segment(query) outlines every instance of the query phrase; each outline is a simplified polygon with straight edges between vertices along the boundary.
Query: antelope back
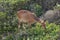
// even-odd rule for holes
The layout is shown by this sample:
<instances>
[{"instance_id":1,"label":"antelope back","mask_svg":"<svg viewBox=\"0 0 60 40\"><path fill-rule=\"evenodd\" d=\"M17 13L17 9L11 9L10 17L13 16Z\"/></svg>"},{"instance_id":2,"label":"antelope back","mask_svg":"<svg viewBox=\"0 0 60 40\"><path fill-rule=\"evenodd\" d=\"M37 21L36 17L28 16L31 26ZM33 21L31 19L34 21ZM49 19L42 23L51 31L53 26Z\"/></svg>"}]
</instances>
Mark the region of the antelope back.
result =
<instances>
[{"instance_id":1,"label":"antelope back","mask_svg":"<svg viewBox=\"0 0 60 40\"><path fill-rule=\"evenodd\" d=\"M33 13L27 10L21 10L17 12L17 15L20 22L24 22L33 24L35 22L39 21L39 18Z\"/></svg>"}]
</instances>

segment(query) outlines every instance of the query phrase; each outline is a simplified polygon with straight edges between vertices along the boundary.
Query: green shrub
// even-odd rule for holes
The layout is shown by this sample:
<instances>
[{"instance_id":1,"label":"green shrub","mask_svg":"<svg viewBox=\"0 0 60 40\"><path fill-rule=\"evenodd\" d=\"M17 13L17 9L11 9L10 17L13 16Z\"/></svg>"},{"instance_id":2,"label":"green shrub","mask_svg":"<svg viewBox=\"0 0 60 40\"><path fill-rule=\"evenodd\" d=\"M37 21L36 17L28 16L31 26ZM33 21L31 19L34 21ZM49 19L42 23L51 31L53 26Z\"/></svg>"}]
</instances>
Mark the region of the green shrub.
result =
<instances>
[{"instance_id":1,"label":"green shrub","mask_svg":"<svg viewBox=\"0 0 60 40\"><path fill-rule=\"evenodd\" d=\"M0 19L3 18L5 18L6 17L6 13L2 12L0 12Z\"/></svg>"},{"instance_id":2,"label":"green shrub","mask_svg":"<svg viewBox=\"0 0 60 40\"><path fill-rule=\"evenodd\" d=\"M42 14L43 10L42 12L42 6L36 3L34 3L32 7L33 7L33 10L37 16L43 15Z\"/></svg>"},{"instance_id":3,"label":"green shrub","mask_svg":"<svg viewBox=\"0 0 60 40\"><path fill-rule=\"evenodd\" d=\"M60 4L55 4L57 5L54 7L52 8L60 10Z\"/></svg>"},{"instance_id":4,"label":"green shrub","mask_svg":"<svg viewBox=\"0 0 60 40\"><path fill-rule=\"evenodd\" d=\"M29 4L30 0L11 0L13 1L9 0L3 0L5 1L1 0L0 1L1 5L0 6L4 8L5 10L5 12L0 12L0 37L1 39L1 34L5 32L5 33L8 32L6 33L11 32L15 32L19 29L17 29L17 24L16 20L17 20L15 15L18 9L22 9L31 10L30 3ZM27 34L27 36L28 34L27 39L33 40L31 39L38 40L56 40L58 36L57 32L58 32L60 28L59 29L60 26L53 23L49 24L48 22L46 25L46 29L43 29L41 26L41 24L37 23L36 24L34 27L33 25L31 29L26 29L26 31L25 31ZM41 15L43 11L42 12L42 7L37 3L33 3L33 7L32 7L34 10L37 16L40 16ZM13 35L9 35L11 36L7 36L6 40L14 40L14 39ZM16 39L20 40L24 38L25 37L21 37L21 36ZM57 8L60 9L60 7ZM32 5L32 4L31 3L31 5ZM19 35L20 35L20 34L19 33Z\"/></svg>"},{"instance_id":5,"label":"green shrub","mask_svg":"<svg viewBox=\"0 0 60 40\"><path fill-rule=\"evenodd\" d=\"M58 37L59 35L58 35L58 32L60 28L59 27L60 27L60 25L56 25L57 24L51 23L50 24L48 22L46 23L46 29L43 28L43 27L42 28L40 23L36 23L36 26L34 27L32 26L32 28L31 29L27 29L25 31L28 34L26 34L27 36L24 38L24 36L20 36L20 34L18 35L19 37L17 38L18 40L25 39L26 38L28 40L29 39L29 40L57 40ZM20 33L21 33L21 32Z\"/></svg>"}]
</instances>

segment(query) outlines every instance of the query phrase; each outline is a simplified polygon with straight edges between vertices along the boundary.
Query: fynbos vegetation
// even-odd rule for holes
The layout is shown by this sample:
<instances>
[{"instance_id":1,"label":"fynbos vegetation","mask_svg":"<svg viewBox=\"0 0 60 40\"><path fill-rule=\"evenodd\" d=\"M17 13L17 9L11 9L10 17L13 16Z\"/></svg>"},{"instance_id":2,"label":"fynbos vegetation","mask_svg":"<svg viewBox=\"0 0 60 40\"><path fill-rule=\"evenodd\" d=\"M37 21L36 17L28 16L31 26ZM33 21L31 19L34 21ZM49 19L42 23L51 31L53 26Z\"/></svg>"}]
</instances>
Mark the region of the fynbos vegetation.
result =
<instances>
[{"instance_id":1,"label":"fynbos vegetation","mask_svg":"<svg viewBox=\"0 0 60 40\"><path fill-rule=\"evenodd\" d=\"M55 0L0 0L0 40L58 40L59 39L60 40L59 37L60 33L59 29L60 31L60 11L59 13L60 9L60 1L58 0L59 1ZM18 22L17 11L19 11L20 10L26 10L30 11L35 14L37 18L41 19L46 20L46 28L44 29L41 24L40 22L39 24L39 21L35 23L31 24L31 28L29 28L28 24L23 24L25 25L25 29L22 28L23 25L21 23L21 26L19 30L18 29ZM55 10L56 9L58 10Z\"/></svg>"}]
</instances>

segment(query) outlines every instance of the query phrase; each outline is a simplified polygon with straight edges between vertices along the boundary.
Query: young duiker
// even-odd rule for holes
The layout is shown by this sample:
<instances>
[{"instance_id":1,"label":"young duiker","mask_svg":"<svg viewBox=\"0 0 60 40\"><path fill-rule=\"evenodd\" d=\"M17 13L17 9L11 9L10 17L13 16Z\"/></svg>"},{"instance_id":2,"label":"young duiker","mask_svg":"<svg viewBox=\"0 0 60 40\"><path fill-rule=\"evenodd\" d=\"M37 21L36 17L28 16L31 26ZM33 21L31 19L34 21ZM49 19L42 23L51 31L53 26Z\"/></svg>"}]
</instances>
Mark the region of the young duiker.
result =
<instances>
[{"instance_id":1,"label":"young duiker","mask_svg":"<svg viewBox=\"0 0 60 40\"><path fill-rule=\"evenodd\" d=\"M44 20L42 20L39 18L33 13L27 10L21 10L17 12L18 21L19 25L18 23L18 28L20 28L20 24L23 23L27 23L29 26L34 23L37 22L41 23L42 27L46 28L45 27L45 23ZM24 26L24 28L25 28L25 27Z\"/></svg>"}]
</instances>

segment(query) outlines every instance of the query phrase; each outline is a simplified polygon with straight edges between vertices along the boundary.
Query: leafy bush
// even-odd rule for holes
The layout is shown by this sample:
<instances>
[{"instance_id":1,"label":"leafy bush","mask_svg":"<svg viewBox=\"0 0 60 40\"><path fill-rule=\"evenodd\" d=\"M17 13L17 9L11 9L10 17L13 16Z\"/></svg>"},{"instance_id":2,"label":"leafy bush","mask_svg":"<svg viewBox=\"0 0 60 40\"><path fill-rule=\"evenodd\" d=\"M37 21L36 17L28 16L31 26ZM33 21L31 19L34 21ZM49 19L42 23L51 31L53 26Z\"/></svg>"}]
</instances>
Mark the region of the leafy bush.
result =
<instances>
[{"instance_id":1,"label":"leafy bush","mask_svg":"<svg viewBox=\"0 0 60 40\"><path fill-rule=\"evenodd\" d=\"M0 11L0 33L3 33L5 31L9 31L7 30L11 31L15 30L15 29L17 26L17 22L16 13L19 8L22 9L31 10L31 9L30 3L27 3L31 1L29 0L11 0L13 1L9 0L3 0L5 1L1 0L0 1L1 4L0 5L3 9L1 13ZM42 11L42 7L39 5L37 4L39 3L33 3L33 6L32 6L35 11L36 15L39 16L43 13L40 12ZM31 3L31 5L32 5L32 4ZM0 10L1 10L1 9L0 8Z\"/></svg>"},{"instance_id":2,"label":"leafy bush","mask_svg":"<svg viewBox=\"0 0 60 40\"><path fill-rule=\"evenodd\" d=\"M58 36L59 36L57 32L58 32L60 28L59 29L60 25L57 25L53 23L50 23L50 25L47 21L46 28L47 29L44 29L42 28L40 23L36 23L36 26L31 28L32 29L26 29L25 32L26 34L25 35L23 34L21 35L22 30L18 35L18 39L17 37L18 40L24 39L26 39L29 40L27 39L33 40L31 39L36 40L57 40ZM22 37L22 35L23 35L23 36ZM24 36L25 36L25 37L24 38Z\"/></svg>"},{"instance_id":3,"label":"leafy bush","mask_svg":"<svg viewBox=\"0 0 60 40\"><path fill-rule=\"evenodd\" d=\"M56 9L60 10L60 4L55 4L57 5L53 8Z\"/></svg>"},{"instance_id":4,"label":"leafy bush","mask_svg":"<svg viewBox=\"0 0 60 40\"><path fill-rule=\"evenodd\" d=\"M38 16L42 15L43 10L42 12L42 6L36 3L32 3L34 4L31 4L30 8L31 7L30 9L35 12L36 15Z\"/></svg>"},{"instance_id":5,"label":"leafy bush","mask_svg":"<svg viewBox=\"0 0 60 40\"><path fill-rule=\"evenodd\" d=\"M0 7L2 7L4 9L2 12L0 12L0 40L2 37L1 37L1 34L3 34L3 33L14 32L16 33L17 30L19 30L17 29L17 19L16 19L16 13L18 9L25 9L25 10L30 10L33 9L37 16L40 16L42 14L43 11L42 11L42 7L38 3L35 3L35 2L33 3L32 1L29 0L13 0L11 1L11 0L5 0L3 1L3 0L0 0ZM34 40L56 40L58 36L57 32L59 31L59 25L56 25L57 24L51 23L51 24L48 23L46 24L46 29L44 29L41 27L41 24L38 23L35 26L32 26L32 28L31 29L26 29L25 32L26 33L27 37L24 37L25 35L23 35L23 31L20 32L18 35L17 35L18 37L16 39L18 39L18 40L22 40L22 39L27 38L27 39L33 40L34 39ZM14 36L17 36L15 35L13 36L13 35L7 36L6 40L14 40L15 39ZM30 6L31 4L32 6ZM32 4L31 3L32 2ZM1 9L0 10L1 10ZM22 33L21 32L22 32ZM22 34L22 35L21 35ZM22 36L23 35L23 36Z\"/></svg>"}]
</instances>

